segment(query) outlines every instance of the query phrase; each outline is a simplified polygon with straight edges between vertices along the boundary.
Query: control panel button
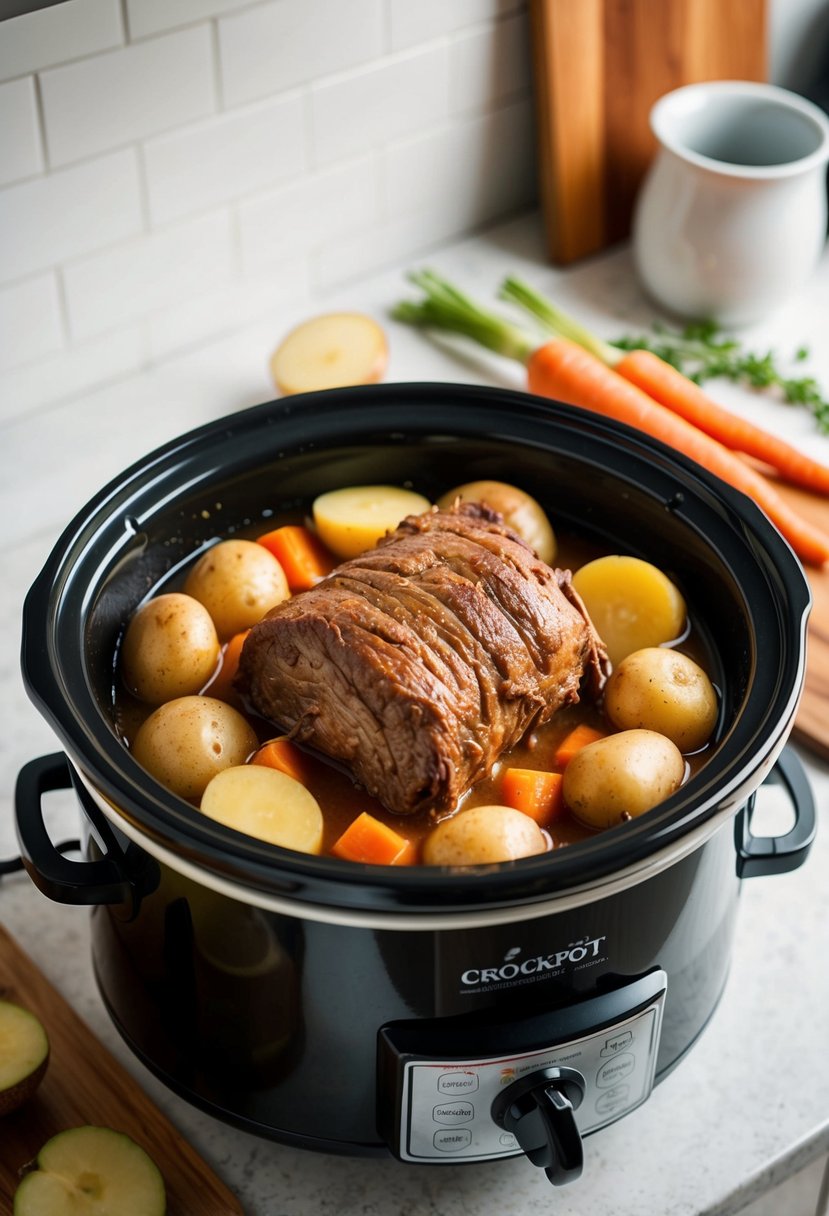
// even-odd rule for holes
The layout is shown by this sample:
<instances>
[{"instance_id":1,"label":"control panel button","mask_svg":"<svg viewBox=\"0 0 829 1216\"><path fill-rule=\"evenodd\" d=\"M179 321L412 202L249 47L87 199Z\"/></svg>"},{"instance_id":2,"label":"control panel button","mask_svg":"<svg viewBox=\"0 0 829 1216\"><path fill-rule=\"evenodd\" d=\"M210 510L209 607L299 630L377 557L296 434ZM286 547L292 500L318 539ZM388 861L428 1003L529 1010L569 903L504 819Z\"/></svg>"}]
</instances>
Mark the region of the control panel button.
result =
<instances>
[{"instance_id":1,"label":"control panel button","mask_svg":"<svg viewBox=\"0 0 829 1216\"><path fill-rule=\"evenodd\" d=\"M612 1057L617 1055L631 1044L633 1037L632 1032L629 1030L612 1038L606 1040L600 1053L602 1057Z\"/></svg>"},{"instance_id":2,"label":"control panel button","mask_svg":"<svg viewBox=\"0 0 829 1216\"><path fill-rule=\"evenodd\" d=\"M446 1094L472 1093L478 1089L479 1079L475 1072L458 1070L442 1074L438 1079L437 1088L439 1092Z\"/></svg>"},{"instance_id":3,"label":"control panel button","mask_svg":"<svg viewBox=\"0 0 829 1216\"><path fill-rule=\"evenodd\" d=\"M437 1123L452 1125L462 1124L471 1121L474 1117L474 1107L471 1103L461 1102L436 1106L433 1111L433 1120Z\"/></svg>"},{"instance_id":4,"label":"control panel button","mask_svg":"<svg viewBox=\"0 0 829 1216\"><path fill-rule=\"evenodd\" d=\"M611 1115L626 1106L630 1097L630 1087L626 1082L604 1091L595 1103L595 1109L599 1115Z\"/></svg>"},{"instance_id":5,"label":"control panel button","mask_svg":"<svg viewBox=\"0 0 829 1216\"><path fill-rule=\"evenodd\" d=\"M628 1077L634 1071L636 1063L635 1058L631 1053L626 1053L604 1063L598 1071L596 1079L597 1088L605 1089L614 1086Z\"/></svg>"},{"instance_id":6,"label":"control panel button","mask_svg":"<svg viewBox=\"0 0 829 1216\"><path fill-rule=\"evenodd\" d=\"M433 1139L434 1146L441 1151L448 1153L461 1151L471 1145L472 1134L470 1129L460 1128L456 1130L441 1129L435 1133Z\"/></svg>"}]
</instances>

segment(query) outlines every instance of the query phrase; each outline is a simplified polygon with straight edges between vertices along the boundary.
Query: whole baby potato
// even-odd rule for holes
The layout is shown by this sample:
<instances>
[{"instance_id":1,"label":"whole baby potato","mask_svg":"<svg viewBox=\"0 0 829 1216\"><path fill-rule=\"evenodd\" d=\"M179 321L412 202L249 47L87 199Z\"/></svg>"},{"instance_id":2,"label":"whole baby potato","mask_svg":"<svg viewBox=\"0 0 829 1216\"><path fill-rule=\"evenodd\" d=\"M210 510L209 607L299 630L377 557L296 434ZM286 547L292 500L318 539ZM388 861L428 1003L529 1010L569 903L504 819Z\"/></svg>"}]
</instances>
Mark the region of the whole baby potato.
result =
<instances>
[{"instance_id":1,"label":"whole baby potato","mask_svg":"<svg viewBox=\"0 0 829 1216\"><path fill-rule=\"evenodd\" d=\"M556 551L556 538L548 517L538 502L522 489L510 484L492 480L479 480L461 485L441 496L437 505L442 509L449 509L458 498L463 501L482 502L502 515L506 524L534 549L541 560L548 564L553 562Z\"/></svg>"},{"instance_id":2,"label":"whole baby potato","mask_svg":"<svg viewBox=\"0 0 829 1216\"><path fill-rule=\"evenodd\" d=\"M233 539L217 543L198 560L187 576L184 591L204 605L213 621L221 642L257 623L268 611L290 595L287 579L279 562L262 544L240 539Z\"/></svg>"},{"instance_id":3,"label":"whole baby potato","mask_svg":"<svg viewBox=\"0 0 829 1216\"><path fill-rule=\"evenodd\" d=\"M516 859L544 852L547 848L547 841L538 824L528 816L510 807L498 805L488 805L468 808L440 822L427 837L423 850L423 860L427 865L460 866L492 863Z\"/></svg>"},{"instance_id":4,"label":"whole baby potato","mask_svg":"<svg viewBox=\"0 0 829 1216\"><path fill-rule=\"evenodd\" d=\"M220 648L215 626L207 609L193 597L180 593L170 593L157 596L139 607L128 624L121 647L121 672L125 686L140 700L156 705L180 696L197 693L203 688L215 670Z\"/></svg>"},{"instance_id":5,"label":"whole baby potato","mask_svg":"<svg viewBox=\"0 0 829 1216\"><path fill-rule=\"evenodd\" d=\"M605 709L613 724L621 729L640 728L656 731L670 739L684 753L693 752L706 744L715 728L718 710L717 695L711 682L701 667L686 655L668 648L650 647L633 652L622 661L611 676L605 691Z\"/></svg>"},{"instance_id":6,"label":"whole baby potato","mask_svg":"<svg viewBox=\"0 0 829 1216\"><path fill-rule=\"evenodd\" d=\"M137 762L170 791L186 799L200 799L207 785L216 774L232 766L242 765L258 745L256 734L242 714L226 703L210 697L188 696L169 701L154 711L139 728L132 746L132 752Z\"/></svg>"},{"instance_id":7,"label":"whole baby potato","mask_svg":"<svg viewBox=\"0 0 829 1216\"><path fill-rule=\"evenodd\" d=\"M642 814L664 800L681 785L685 774L685 762L676 745L664 736L651 730L633 729L613 734L589 744L577 752L564 771L563 786L564 801L577 818L591 827L605 829Z\"/></svg>"}]
</instances>

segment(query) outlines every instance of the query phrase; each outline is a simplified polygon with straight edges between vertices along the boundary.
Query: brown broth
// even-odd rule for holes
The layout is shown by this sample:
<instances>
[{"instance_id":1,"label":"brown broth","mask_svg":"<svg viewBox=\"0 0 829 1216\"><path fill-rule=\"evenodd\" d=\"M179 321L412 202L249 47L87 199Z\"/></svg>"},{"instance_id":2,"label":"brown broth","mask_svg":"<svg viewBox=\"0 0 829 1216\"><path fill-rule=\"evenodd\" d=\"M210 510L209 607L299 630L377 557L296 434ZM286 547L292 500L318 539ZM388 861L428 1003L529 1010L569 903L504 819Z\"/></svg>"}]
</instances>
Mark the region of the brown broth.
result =
<instances>
[{"instance_id":1,"label":"brown broth","mask_svg":"<svg viewBox=\"0 0 829 1216\"><path fill-rule=\"evenodd\" d=\"M586 701L560 709L544 726L534 728L512 748L502 754L490 774L465 793L453 811L439 815L434 813L403 816L388 811L334 762L306 750L308 766L307 787L322 808L324 818L323 853L330 853L333 845L358 815L366 811L414 844L418 852L435 823L462 808L501 803L501 778L508 767L545 771L555 770L553 758L561 741L580 722L612 734L614 730L599 705ZM117 731L129 747L139 727L155 708L138 701L122 688L116 690L114 713ZM577 537L557 534L556 567L575 570L588 561L605 554L602 549ZM598 831L581 823L565 809L545 829L553 849L591 838ZM693 659L705 670L712 671L712 663L700 635L691 621L689 632L675 648ZM260 527L233 534L252 539L283 524L306 522L295 513L269 520L267 529ZM278 736L273 724L245 712L261 743ZM685 759L690 773L697 771L710 755L712 744ZM186 571L154 592L180 590L186 576ZM202 692L210 696L209 684ZM245 711L237 701L235 707Z\"/></svg>"}]
</instances>

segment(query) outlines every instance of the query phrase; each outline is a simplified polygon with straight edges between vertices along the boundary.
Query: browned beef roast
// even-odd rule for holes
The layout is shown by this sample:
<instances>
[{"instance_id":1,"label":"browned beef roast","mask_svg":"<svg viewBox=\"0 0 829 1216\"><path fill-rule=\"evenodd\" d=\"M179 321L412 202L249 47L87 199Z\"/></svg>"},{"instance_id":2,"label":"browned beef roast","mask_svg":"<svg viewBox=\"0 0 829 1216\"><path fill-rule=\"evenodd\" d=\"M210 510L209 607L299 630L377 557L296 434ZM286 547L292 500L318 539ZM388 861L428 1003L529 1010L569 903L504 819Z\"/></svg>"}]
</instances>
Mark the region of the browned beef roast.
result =
<instances>
[{"instance_id":1,"label":"browned beef roast","mask_svg":"<svg viewBox=\"0 0 829 1216\"><path fill-rule=\"evenodd\" d=\"M242 651L238 683L258 713L348 768L357 781L391 810L403 814L451 809L468 787L487 775L501 753L562 706L578 700L581 686L597 696L609 670L605 651L571 585L569 572L550 569L488 507L462 502L455 509L408 517L374 549L343 564L313 588L276 607L251 631Z\"/></svg>"}]
</instances>

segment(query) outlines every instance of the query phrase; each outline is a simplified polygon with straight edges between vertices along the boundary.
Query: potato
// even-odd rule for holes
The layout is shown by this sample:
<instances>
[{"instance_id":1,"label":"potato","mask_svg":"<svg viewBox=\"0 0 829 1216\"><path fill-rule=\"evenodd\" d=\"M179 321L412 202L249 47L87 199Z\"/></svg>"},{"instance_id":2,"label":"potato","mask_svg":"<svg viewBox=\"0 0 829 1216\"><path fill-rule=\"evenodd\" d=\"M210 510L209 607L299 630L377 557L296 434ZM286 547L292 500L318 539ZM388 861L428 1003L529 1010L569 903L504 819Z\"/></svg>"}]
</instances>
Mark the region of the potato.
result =
<instances>
[{"instance_id":1,"label":"potato","mask_svg":"<svg viewBox=\"0 0 829 1216\"><path fill-rule=\"evenodd\" d=\"M706 673L688 656L669 648L649 647L634 652L625 658L611 676L605 691L605 709L613 724L622 730L638 727L658 732L668 738L685 754L703 747L710 737L717 720L718 706L716 693Z\"/></svg>"},{"instance_id":2,"label":"potato","mask_svg":"<svg viewBox=\"0 0 829 1216\"><path fill-rule=\"evenodd\" d=\"M437 504L442 509L449 509L458 498L464 501L482 502L501 514L507 525L535 550L541 560L549 564L554 560L556 551L556 538L546 513L537 501L524 491L510 484L491 480L481 480L463 484L441 496Z\"/></svg>"},{"instance_id":3,"label":"potato","mask_svg":"<svg viewBox=\"0 0 829 1216\"><path fill-rule=\"evenodd\" d=\"M283 772L258 765L244 765L226 769L211 779L202 796L200 809L207 816L238 831L264 841L301 852L319 854L322 845L323 817L318 802L301 783Z\"/></svg>"},{"instance_id":4,"label":"potato","mask_svg":"<svg viewBox=\"0 0 829 1216\"><path fill-rule=\"evenodd\" d=\"M544 852L548 848L547 840L536 822L528 816L510 807L497 805L470 807L440 822L427 837L423 849L423 863L430 865L457 866L484 864L512 860Z\"/></svg>"},{"instance_id":5,"label":"potato","mask_svg":"<svg viewBox=\"0 0 829 1216\"><path fill-rule=\"evenodd\" d=\"M388 362L388 348L384 331L377 321L367 315L359 313L333 313L312 317L291 330L275 349L270 361L271 376L278 391L284 394L322 390L339 386L375 383L383 378Z\"/></svg>"},{"instance_id":6,"label":"potato","mask_svg":"<svg viewBox=\"0 0 829 1216\"><path fill-rule=\"evenodd\" d=\"M199 696L187 696L170 701L155 710L140 727L133 742L132 751L136 761L172 792L186 799L200 798L209 782L217 773L231 766L243 764L258 746L257 736L245 718L233 707L214 698Z\"/></svg>"},{"instance_id":7,"label":"potato","mask_svg":"<svg viewBox=\"0 0 829 1216\"><path fill-rule=\"evenodd\" d=\"M184 591L204 605L212 618L220 640L224 641L255 624L272 608L289 597L290 593L286 577L277 559L263 546L251 541L237 539L218 542L198 560L187 576Z\"/></svg>"},{"instance_id":8,"label":"potato","mask_svg":"<svg viewBox=\"0 0 829 1216\"><path fill-rule=\"evenodd\" d=\"M125 685L137 698L156 706L177 697L200 692L216 669L220 647L215 627L207 609L196 598L180 593L161 594L140 606L131 619L125 632L120 655L122 677Z\"/></svg>"},{"instance_id":9,"label":"potato","mask_svg":"<svg viewBox=\"0 0 829 1216\"><path fill-rule=\"evenodd\" d=\"M596 629L608 649L609 656L614 667L635 650L670 642L681 636L686 626L686 605L680 592L664 573L651 563L630 556L608 555L585 564L573 575L573 585L582 599Z\"/></svg>"},{"instance_id":10,"label":"potato","mask_svg":"<svg viewBox=\"0 0 829 1216\"><path fill-rule=\"evenodd\" d=\"M685 761L674 743L654 731L637 729L622 731L587 745L574 756L564 771L563 792L565 803L576 817L590 826L601 829L609 828L649 810L679 788L685 776Z\"/></svg>"},{"instance_id":11,"label":"potato","mask_svg":"<svg viewBox=\"0 0 829 1216\"><path fill-rule=\"evenodd\" d=\"M412 491L395 486L375 485L344 488L321 495L313 503L312 512L317 531L324 544L337 556L346 559L354 557L371 548L388 532L395 529L406 516L420 514L430 509L431 505L428 499Z\"/></svg>"}]
</instances>

